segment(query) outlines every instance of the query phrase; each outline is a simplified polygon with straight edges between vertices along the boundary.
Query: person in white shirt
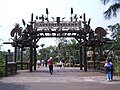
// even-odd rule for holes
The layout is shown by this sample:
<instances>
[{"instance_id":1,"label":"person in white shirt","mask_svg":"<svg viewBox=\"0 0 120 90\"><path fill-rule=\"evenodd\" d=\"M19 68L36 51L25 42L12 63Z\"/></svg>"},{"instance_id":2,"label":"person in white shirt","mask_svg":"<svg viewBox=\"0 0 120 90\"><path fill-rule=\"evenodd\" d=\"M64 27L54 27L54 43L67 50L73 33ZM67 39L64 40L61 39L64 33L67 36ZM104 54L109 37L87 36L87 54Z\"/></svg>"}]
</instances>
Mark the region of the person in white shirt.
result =
<instances>
[{"instance_id":1,"label":"person in white shirt","mask_svg":"<svg viewBox=\"0 0 120 90\"><path fill-rule=\"evenodd\" d=\"M37 60L37 66L39 69L40 65L40 60Z\"/></svg>"}]
</instances>

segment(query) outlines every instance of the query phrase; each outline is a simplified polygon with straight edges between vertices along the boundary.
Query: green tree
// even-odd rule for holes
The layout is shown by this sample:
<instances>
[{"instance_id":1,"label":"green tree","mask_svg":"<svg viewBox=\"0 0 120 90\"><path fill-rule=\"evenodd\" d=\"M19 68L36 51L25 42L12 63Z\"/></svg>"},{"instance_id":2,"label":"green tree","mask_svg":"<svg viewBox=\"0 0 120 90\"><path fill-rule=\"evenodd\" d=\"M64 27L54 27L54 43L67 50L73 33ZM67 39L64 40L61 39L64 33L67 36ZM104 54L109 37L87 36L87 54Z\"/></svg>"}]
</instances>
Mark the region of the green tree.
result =
<instances>
[{"instance_id":1,"label":"green tree","mask_svg":"<svg viewBox=\"0 0 120 90\"><path fill-rule=\"evenodd\" d=\"M114 25L109 25L108 28L112 33L111 36L113 39L119 41L120 37L119 36L120 28L120 24L118 23Z\"/></svg>"},{"instance_id":2,"label":"green tree","mask_svg":"<svg viewBox=\"0 0 120 90\"><path fill-rule=\"evenodd\" d=\"M114 50L114 55L120 57L120 24L118 23L114 25L109 25L108 28L112 33L111 35L113 42L113 44L111 45L113 52ZM113 60L114 72L114 74L119 75L120 75L120 67L119 69L120 66L118 62L120 62L119 58L115 58L115 60Z\"/></svg>"},{"instance_id":3,"label":"green tree","mask_svg":"<svg viewBox=\"0 0 120 90\"><path fill-rule=\"evenodd\" d=\"M5 67L4 69L5 61L4 63L5 59L5 56L6 52L4 51L0 51L0 76L3 76L5 72Z\"/></svg>"},{"instance_id":4,"label":"green tree","mask_svg":"<svg viewBox=\"0 0 120 90\"><path fill-rule=\"evenodd\" d=\"M113 43L111 47L113 50L120 50L120 24L118 23L114 25L109 25L108 28L112 33L111 36L113 40ZM116 53L118 56L120 53Z\"/></svg>"},{"instance_id":5,"label":"green tree","mask_svg":"<svg viewBox=\"0 0 120 90\"><path fill-rule=\"evenodd\" d=\"M120 8L120 0L101 0L104 5L108 4L108 3L112 2L113 4L109 6L109 7L104 13L105 20L106 19L111 19L112 15L114 17L116 17L118 12Z\"/></svg>"},{"instance_id":6,"label":"green tree","mask_svg":"<svg viewBox=\"0 0 120 90\"><path fill-rule=\"evenodd\" d=\"M45 45L46 44L43 44L39 45L43 48Z\"/></svg>"}]
</instances>

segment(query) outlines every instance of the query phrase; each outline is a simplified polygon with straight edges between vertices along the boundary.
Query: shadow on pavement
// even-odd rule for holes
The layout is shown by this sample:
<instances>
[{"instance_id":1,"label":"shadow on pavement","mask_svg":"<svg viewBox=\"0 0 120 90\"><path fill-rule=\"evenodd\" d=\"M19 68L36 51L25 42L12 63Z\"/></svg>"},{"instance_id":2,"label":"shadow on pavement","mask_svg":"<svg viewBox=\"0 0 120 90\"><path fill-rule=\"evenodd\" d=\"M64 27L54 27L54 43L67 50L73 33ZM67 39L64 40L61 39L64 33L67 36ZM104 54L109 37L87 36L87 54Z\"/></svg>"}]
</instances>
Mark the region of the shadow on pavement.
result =
<instances>
[{"instance_id":1,"label":"shadow on pavement","mask_svg":"<svg viewBox=\"0 0 120 90\"><path fill-rule=\"evenodd\" d=\"M6 83L0 82L0 90L29 90L23 85L11 83Z\"/></svg>"},{"instance_id":2,"label":"shadow on pavement","mask_svg":"<svg viewBox=\"0 0 120 90\"><path fill-rule=\"evenodd\" d=\"M120 80L116 79L114 79L111 81L120 82Z\"/></svg>"}]
</instances>

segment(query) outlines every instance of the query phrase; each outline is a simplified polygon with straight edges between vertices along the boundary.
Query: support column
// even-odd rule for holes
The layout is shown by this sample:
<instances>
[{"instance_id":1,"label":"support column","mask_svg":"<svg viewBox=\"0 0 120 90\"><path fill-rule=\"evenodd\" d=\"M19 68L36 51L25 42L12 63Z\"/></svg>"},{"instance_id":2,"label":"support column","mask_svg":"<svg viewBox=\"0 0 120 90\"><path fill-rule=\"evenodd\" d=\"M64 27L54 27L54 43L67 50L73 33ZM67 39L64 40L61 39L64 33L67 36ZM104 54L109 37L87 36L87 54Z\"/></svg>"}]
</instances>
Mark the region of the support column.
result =
<instances>
[{"instance_id":1,"label":"support column","mask_svg":"<svg viewBox=\"0 0 120 90\"><path fill-rule=\"evenodd\" d=\"M32 72L33 59L33 45L31 43L30 48L30 72ZM33 29L33 12L31 15L31 19L30 26L31 26L30 31L34 30ZM32 41L33 38L31 37L34 35L30 34L31 36L30 35ZM29 42L32 43L34 41Z\"/></svg>"},{"instance_id":2,"label":"support column","mask_svg":"<svg viewBox=\"0 0 120 90\"><path fill-rule=\"evenodd\" d=\"M14 57L15 55L14 60L15 63L17 59L17 47L15 45Z\"/></svg>"},{"instance_id":3,"label":"support column","mask_svg":"<svg viewBox=\"0 0 120 90\"><path fill-rule=\"evenodd\" d=\"M17 59L17 47L15 45L15 49L14 56L15 54L14 61L16 64L15 65L16 71L14 72L17 72L17 61L16 63Z\"/></svg>"},{"instance_id":4,"label":"support column","mask_svg":"<svg viewBox=\"0 0 120 90\"><path fill-rule=\"evenodd\" d=\"M102 55L103 57L102 52L102 46L100 46L100 62L103 62L102 61ZM100 70L101 68L101 63L100 64Z\"/></svg>"},{"instance_id":5,"label":"support column","mask_svg":"<svg viewBox=\"0 0 120 90\"><path fill-rule=\"evenodd\" d=\"M92 47L93 51L93 56L92 54L93 61L94 69L96 69L95 58L95 47Z\"/></svg>"},{"instance_id":6,"label":"support column","mask_svg":"<svg viewBox=\"0 0 120 90\"><path fill-rule=\"evenodd\" d=\"M83 64L82 66L83 61L82 52L82 45L80 48L80 70L82 70L82 68Z\"/></svg>"},{"instance_id":7,"label":"support column","mask_svg":"<svg viewBox=\"0 0 120 90\"><path fill-rule=\"evenodd\" d=\"M34 70L36 70L36 64L37 60L36 55L36 48L34 48Z\"/></svg>"},{"instance_id":8,"label":"support column","mask_svg":"<svg viewBox=\"0 0 120 90\"><path fill-rule=\"evenodd\" d=\"M34 47L30 46L30 72L32 72L32 68L33 60L33 48Z\"/></svg>"},{"instance_id":9,"label":"support column","mask_svg":"<svg viewBox=\"0 0 120 90\"><path fill-rule=\"evenodd\" d=\"M87 57L86 50L86 46L84 46L83 56L84 60L84 71L87 71Z\"/></svg>"},{"instance_id":10,"label":"support column","mask_svg":"<svg viewBox=\"0 0 120 90\"><path fill-rule=\"evenodd\" d=\"M23 70L23 49L21 47L21 70Z\"/></svg>"},{"instance_id":11,"label":"support column","mask_svg":"<svg viewBox=\"0 0 120 90\"><path fill-rule=\"evenodd\" d=\"M87 71L87 58L86 47L87 37L86 39L87 35L88 34L84 33L84 39L83 37L84 41L84 47L83 45L84 49L83 53L84 63L84 71ZM87 27L86 22L86 16L84 12L83 17L83 21L84 27L84 31L87 32L87 28L85 27Z\"/></svg>"}]
</instances>

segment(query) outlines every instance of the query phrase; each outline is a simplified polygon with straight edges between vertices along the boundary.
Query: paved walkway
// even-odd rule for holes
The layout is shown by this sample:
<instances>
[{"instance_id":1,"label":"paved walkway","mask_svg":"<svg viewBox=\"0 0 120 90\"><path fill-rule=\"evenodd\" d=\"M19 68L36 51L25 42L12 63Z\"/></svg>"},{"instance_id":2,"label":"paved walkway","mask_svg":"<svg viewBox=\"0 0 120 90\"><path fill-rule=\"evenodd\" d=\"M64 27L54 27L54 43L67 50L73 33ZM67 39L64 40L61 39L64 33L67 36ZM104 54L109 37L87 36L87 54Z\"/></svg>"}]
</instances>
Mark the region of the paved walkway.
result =
<instances>
[{"instance_id":1,"label":"paved walkway","mask_svg":"<svg viewBox=\"0 0 120 90\"><path fill-rule=\"evenodd\" d=\"M120 77L116 76L114 76L114 80L111 82L106 82L106 77L104 73L102 73L94 71L89 71L89 70L86 72L79 70L79 68L67 67L65 69L61 69L58 67L54 67L54 70L53 75L50 75L48 71L48 67L39 67L41 68L37 68L37 70L33 72L30 72L27 70L18 71L18 74L14 75L8 77L0 78L0 90L49 90L47 89L52 90L101 90L103 88L105 90L110 90L114 89L115 90L119 90L120 86Z\"/></svg>"}]
</instances>

